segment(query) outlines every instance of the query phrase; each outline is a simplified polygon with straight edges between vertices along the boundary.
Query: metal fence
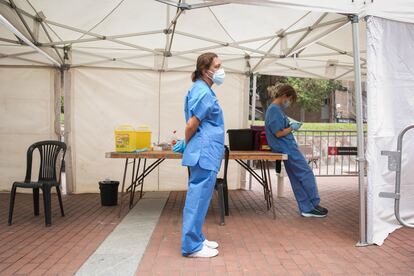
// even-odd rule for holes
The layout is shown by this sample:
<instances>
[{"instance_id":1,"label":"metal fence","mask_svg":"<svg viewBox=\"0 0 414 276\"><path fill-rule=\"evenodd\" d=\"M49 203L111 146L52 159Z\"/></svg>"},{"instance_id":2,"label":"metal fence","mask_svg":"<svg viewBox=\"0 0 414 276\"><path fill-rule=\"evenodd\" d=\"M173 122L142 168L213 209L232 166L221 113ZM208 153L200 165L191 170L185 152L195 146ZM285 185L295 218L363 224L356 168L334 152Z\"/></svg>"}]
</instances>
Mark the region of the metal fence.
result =
<instances>
[{"instance_id":1,"label":"metal fence","mask_svg":"<svg viewBox=\"0 0 414 276\"><path fill-rule=\"evenodd\" d=\"M358 175L358 163L355 155L346 155L348 156L340 155L329 155L328 150L329 147L357 147L357 131L330 131L308 130L304 130L302 131L298 131L294 133L295 137L300 149L308 161L316 176L354 176ZM366 132L364 138L366 145Z\"/></svg>"}]
</instances>

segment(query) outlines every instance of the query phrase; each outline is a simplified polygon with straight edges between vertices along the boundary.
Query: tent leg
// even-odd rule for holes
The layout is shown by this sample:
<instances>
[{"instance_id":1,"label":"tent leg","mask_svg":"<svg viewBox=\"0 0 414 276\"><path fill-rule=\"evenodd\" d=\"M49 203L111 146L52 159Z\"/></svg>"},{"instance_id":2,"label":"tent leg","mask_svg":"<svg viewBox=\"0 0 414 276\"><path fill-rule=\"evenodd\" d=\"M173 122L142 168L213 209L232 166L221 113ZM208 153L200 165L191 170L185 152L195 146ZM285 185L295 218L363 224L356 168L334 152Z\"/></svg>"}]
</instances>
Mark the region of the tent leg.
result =
<instances>
[{"instance_id":1,"label":"tent leg","mask_svg":"<svg viewBox=\"0 0 414 276\"><path fill-rule=\"evenodd\" d=\"M253 77L249 79L253 81L252 86L251 106L251 125L254 125L255 121L256 103L257 84L257 74L253 74ZM252 177L250 173L249 176L249 190L252 190ZM249 160L248 162L250 167L251 165L252 167L253 163L254 162Z\"/></svg>"},{"instance_id":2,"label":"tent leg","mask_svg":"<svg viewBox=\"0 0 414 276\"><path fill-rule=\"evenodd\" d=\"M257 83L257 74L253 74L253 81L252 90L251 107L251 125L253 125L255 121L255 117L256 103Z\"/></svg>"},{"instance_id":3,"label":"tent leg","mask_svg":"<svg viewBox=\"0 0 414 276\"><path fill-rule=\"evenodd\" d=\"M71 132L71 115L72 109L71 96L72 98L71 91L71 72L68 70L61 70L62 76L64 95L64 141L67 145L67 149L65 161L66 188L67 195L75 192L73 173L73 158Z\"/></svg>"},{"instance_id":4,"label":"tent leg","mask_svg":"<svg viewBox=\"0 0 414 276\"><path fill-rule=\"evenodd\" d=\"M357 156L359 175L359 194L360 204L359 202L360 210L359 220L360 232L360 239L356 246L368 246L367 240L366 223L367 225L366 212L365 187L365 152L364 137L363 120L362 97L361 79L360 62L360 52L359 29L359 19L357 15L351 15L350 17L352 24L353 41L354 63L354 79L356 102L356 110L357 132L358 158Z\"/></svg>"}]
</instances>

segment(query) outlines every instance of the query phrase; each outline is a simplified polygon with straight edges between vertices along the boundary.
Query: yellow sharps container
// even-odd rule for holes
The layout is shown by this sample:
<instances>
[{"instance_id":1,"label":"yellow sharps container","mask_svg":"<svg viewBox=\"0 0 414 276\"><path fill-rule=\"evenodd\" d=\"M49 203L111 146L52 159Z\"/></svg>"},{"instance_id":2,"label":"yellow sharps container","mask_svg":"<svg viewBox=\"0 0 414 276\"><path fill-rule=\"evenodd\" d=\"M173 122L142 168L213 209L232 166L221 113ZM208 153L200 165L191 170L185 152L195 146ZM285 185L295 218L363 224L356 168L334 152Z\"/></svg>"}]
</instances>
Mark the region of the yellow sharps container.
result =
<instances>
[{"instance_id":1,"label":"yellow sharps container","mask_svg":"<svg viewBox=\"0 0 414 276\"><path fill-rule=\"evenodd\" d=\"M136 147L136 136L135 129L130 125L119 125L115 130L115 148L117 152L131 152L135 151Z\"/></svg>"},{"instance_id":2,"label":"yellow sharps container","mask_svg":"<svg viewBox=\"0 0 414 276\"><path fill-rule=\"evenodd\" d=\"M152 132L151 131L147 125L140 125L136 130L136 149L138 150L146 148L149 149L151 148L151 136Z\"/></svg>"}]
</instances>

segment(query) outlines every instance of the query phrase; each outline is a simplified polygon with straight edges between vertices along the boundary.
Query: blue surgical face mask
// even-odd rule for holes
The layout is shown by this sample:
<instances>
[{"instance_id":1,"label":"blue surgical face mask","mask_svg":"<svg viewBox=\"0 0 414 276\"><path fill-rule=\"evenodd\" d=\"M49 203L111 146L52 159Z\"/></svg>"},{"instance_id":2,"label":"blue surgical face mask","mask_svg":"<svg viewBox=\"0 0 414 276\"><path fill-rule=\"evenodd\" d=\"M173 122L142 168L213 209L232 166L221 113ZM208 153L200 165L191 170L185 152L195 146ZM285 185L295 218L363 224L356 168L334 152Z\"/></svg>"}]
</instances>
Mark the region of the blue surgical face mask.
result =
<instances>
[{"instance_id":1,"label":"blue surgical face mask","mask_svg":"<svg viewBox=\"0 0 414 276\"><path fill-rule=\"evenodd\" d=\"M286 109L287 108L290 106L290 102L291 101L287 100L282 104L282 108Z\"/></svg>"},{"instance_id":2,"label":"blue surgical face mask","mask_svg":"<svg viewBox=\"0 0 414 276\"><path fill-rule=\"evenodd\" d=\"M214 72L212 77L210 77L213 82L218 85L220 85L224 82L225 76L225 72L223 68L222 68L218 69L218 70Z\"/></svg>"}]
</instances>

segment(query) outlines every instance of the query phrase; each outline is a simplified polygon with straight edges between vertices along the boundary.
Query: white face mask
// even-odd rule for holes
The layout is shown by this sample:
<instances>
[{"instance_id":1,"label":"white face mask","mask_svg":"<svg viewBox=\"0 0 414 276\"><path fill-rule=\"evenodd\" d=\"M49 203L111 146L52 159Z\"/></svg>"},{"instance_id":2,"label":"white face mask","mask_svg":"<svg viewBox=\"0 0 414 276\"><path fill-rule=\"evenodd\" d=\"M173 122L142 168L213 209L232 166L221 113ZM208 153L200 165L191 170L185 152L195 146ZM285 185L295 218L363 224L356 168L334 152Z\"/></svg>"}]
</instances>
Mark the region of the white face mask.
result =
<instances>
[{"instance_id":1,"label":"white face mask","mask_svg":"<svg viewBox=\"0 0 414 276\"><path fill-rule=\"evenodd\" d=\"M289 107L290 105L290 101L288 100L286 100L282 105L283 108L285 109Z\"/></svg>"},{"instance_id":2,"label":"white face mask","mask_svg":"<svg viewBox=\"0 0 414 276\"><path fill-rule=\"evenodd\" d=\"M209 75L209 77L215 84L220 85L224 82L225 76L225 72L223 68L221 68L214 72L209 71L214 74L213 75L211 78Z\"/></svg>"}]
</instances>

